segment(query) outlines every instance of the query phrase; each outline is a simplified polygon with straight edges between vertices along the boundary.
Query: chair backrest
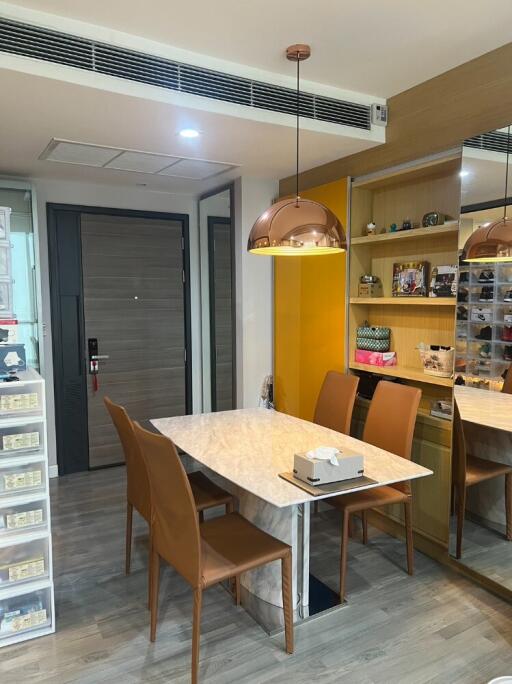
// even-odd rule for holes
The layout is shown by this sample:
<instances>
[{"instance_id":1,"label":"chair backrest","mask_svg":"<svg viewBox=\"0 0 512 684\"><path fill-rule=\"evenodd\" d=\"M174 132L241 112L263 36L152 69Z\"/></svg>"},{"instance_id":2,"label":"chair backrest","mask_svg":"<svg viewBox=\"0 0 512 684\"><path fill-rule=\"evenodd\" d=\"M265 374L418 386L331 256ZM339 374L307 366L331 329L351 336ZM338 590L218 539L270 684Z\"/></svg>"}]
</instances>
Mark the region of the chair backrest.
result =
<instances>
[{"instance_id":1,"label":"chair backrest","mask_svg":"<svg viewBox=\"0 0 512 684\"><path fill-rule=\"evenodd\" d=\"M151 499L151 541L156 551L195 589L199 586L201 575L201 547L199 525L195 502L188 478L172 441L165 436L147 431L135 422L134 427L137 440L146 463L149 478Z\"/></svg>"},{"instance_id":2,"label":"chair backrest","mask_svg":"<svg viewBox=\"0 0 512 684\"><path fill-rule=\"evenodd\" d=\"M314 422L320 425L344 434L349 435L354 404L359 380L358 376L345 374L335 371L328 371L325 377L317 400L314 417Z\"/></svg>"},{"instance_id":3,"label":"chair backrest","mask_svg":"<svg viewBox=\"0 0 512 684\"><path fill-rule=\"evenodd\" d=\"M375 390L368 412L363 434L363 441L409 460L411 459L412 443L418 407L421 397L421 390L413 387L381 380ZM394 487L400 490L409 492L410 488L409 483L397 483Z\"/></svg>"},{"instance_id":4,"label":"chair backrest","mask_svg":"<svg viewBox=\"0 0 512 684\"><path fill-rule=\"evenodd\" d=\"M502 387L502 392L510 394L512 394L512 364L511 364L508 369L506 374L504 383Z\"/></svg>"},{"instance_id":5,"label":"chair backrest","mask_svg":"<svg viewBox=\"0 0 512 684\"><path fill-rule=\"evenodd\" d=\"M133 423L124 407L116 404L105 396L104 402L117 431L124 451L127 473L127 496L128 500L146 520L150 520L150 496L148 475L144 459L142 457L135 435Z\"/></svg>"},{"instance_id":6,"label":"chair backrest","mask_svg":"<svg viewBox=\"0 0 512 684\"><path fill-rule=\"evenodd\" d=\"M463 426L463 424L458 407L457 403L454 399L453 443L452 464L452 482L456 484L465 484L467 461L467 449Z\"/></svg>"}]
</instances>

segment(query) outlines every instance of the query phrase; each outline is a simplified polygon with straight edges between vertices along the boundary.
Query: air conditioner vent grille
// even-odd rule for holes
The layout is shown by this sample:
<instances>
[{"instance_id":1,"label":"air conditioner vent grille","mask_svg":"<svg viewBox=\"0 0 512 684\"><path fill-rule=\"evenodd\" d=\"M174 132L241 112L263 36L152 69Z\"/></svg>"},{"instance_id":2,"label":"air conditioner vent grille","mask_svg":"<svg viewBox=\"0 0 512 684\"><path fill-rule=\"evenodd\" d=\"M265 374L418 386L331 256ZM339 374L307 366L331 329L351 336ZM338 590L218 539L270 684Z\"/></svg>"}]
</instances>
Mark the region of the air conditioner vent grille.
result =
<instances>
[{"instance_id":1,"label":"air conditioner vent grille","mask_svg":"<svg viewBox=\"0 0 512 684\"><path fill-rule=\"evenodd\" d=\"M464 146L476 149L505 153L507 152L507 141L508 137L506 132L496 130L494 131L475 136L464 141ZM512 153L512 139L509 148L509 152Z\"/></svg>"},{"instance_id":2,"label":"air conditioner vent grille","mask_svg":"<svg viewBox=\"0 0 512 684\"><path fill-rule=\"evenodd\" d=\"M173 61L163 58L82 38L40 27L0 18L0 51L55 63L213 99L292 115L296 115L296 92L291 89ZM366 130L371 128L371 111L370 106L335 99L303 92L300 99L300 113L303 117Z\"/></svg>"}]
</instances>

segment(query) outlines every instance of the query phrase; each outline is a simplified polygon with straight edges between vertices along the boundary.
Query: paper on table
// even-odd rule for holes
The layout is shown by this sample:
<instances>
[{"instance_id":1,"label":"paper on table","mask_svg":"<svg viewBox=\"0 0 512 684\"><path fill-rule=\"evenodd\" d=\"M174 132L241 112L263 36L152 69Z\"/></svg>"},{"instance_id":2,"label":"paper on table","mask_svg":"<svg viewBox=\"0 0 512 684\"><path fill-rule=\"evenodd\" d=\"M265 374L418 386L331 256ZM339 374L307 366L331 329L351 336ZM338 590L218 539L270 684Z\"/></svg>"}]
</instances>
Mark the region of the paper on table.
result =
<instances>
[{"instance_id":1,"label":"paper on table","mask_svg":"<svg viewBox=\"0 0 512 684\"><path fill-rule=\"evenodd\" d=\"M324 446L311 450L306 453L307 458L311 459L324 460L328 460L334 466L339 466L338 462L337 457L340 453L338 449L334 447L326 447Z\"/></svg>"}]
</instances>

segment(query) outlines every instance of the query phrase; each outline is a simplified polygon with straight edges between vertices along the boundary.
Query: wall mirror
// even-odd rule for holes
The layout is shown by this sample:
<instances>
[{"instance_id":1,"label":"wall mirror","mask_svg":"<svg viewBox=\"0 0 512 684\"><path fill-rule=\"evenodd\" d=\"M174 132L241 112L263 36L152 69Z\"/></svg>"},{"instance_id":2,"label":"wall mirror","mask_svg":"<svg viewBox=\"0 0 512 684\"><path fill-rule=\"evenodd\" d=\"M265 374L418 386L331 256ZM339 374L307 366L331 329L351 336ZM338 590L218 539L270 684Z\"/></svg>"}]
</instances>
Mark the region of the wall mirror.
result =
<instances>
[{"instance_id":1,"label":"wall mirror","mask_svg":"<svg viewBox=\"0 0 512 684\"><path fill-rule=\"evenodd\" d=\"M455 397L461 420L455 411L453 466L453 486L450 551L467 568L506 590L512 592L512 542L506 539L512 532L512 398L503 382L512 362L512 262L490 263L469 263L462 260L462 251L469 236L480 227L503 217L505 205L512 203L512 198L505 195L506 174L508 165L507 148L510 144L507 127L472 138L464 142L461 176L462 205L459 238L460 259L456 332Z\"/></svg>"},{"instance_id":2,"label":"wall mirror","mask_svg":"<svg viewBox=\"0 0 512 684\"><path fill-rule=\"evenodd\" d=\"M236 356L235 333L235 291L233 187L229 186L200 197L199 205L200 240L201 250L201 287L203 346L203 407L205 411L222 411L236 408Z\"/></svg>"}]
</instances>

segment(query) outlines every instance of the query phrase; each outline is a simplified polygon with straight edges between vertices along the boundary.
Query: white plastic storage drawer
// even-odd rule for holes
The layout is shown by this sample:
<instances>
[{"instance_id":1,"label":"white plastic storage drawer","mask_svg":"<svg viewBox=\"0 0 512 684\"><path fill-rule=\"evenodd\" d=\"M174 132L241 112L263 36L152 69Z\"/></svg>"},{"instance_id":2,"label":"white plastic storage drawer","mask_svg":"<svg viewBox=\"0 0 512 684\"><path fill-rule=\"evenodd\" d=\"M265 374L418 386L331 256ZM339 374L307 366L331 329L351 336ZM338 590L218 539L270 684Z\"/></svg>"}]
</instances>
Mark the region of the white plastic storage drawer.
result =
<instances>
[{"instance_id":1,"label":"white plastic storage drawer","mask_svg":"<svg viewBox=\"0 0 512 684\"><path fill-rule=\"evenodd\" d=\"M43 498L42 500L28 503L8 506L2 506L0 499L0 537L7 535L12 535L39 528L44 527L47 521L47 507L46 502Z\"/></svg>"},{"instance_id":2,"label":"white plastic storage drawer","mask_svg":"<svg viewBox=\"0 0 512 684\"><path fill-rule=\"evenodd\" d=\"M26 542L19 543L0 548L0 590L9 587L16 586L25 582L37 579L43 579L48 577L49 571L48 539L44 538Z\"/></svg>"},{"instance_id":3,"label":"white plastic storage drawer","mask_svg":"<svg viewBox=\"0 0 512 684\"><path fill-rule=\"evenodd\" d=\"M11 458L19 454L26 454L32 452L43 452L44 448L44 429L42 421L19 426L0 427L0 467L2 458L3 457Z\"/></svg>"},{"instance_id":4,"label":"white plastic storage drawer","mask_svg":"<svg viewBox=\"0 0 512 684\"><path fill-rule=\"evenodd\" d=\"M35 463L6 467L0 467L0 497L12 497L19 493L25 494L31 492L44 491L46 484L46 466L44 462L40 461Z\"/></svg>"},{"instance_id":5,"label":"white plastic storage drawer","mask_svg":"<svg viewBox=\"0 0 512 684\"><path fill-rule=\"evenodd\" d=\"M0 418L30 415L42 415L43 406L42 393L42 383L32 383L22 384L12 383L8 384L2 383L0 393Z\"/></svg>"},{"instance_id":6,"label":"white plastic storage drawer","mask_svg":"<svg viewBox=\"0 0 512 684\"><path fill-rule=\"evenodd\" d=\"M10 257L11 248L9 244L4 244L0 243L0 277L10 277L10 265L11 255Z\"/></svg>"},{"instance_id":7,"label":"white plastic storage drawer","mask_svg":"<svg viewBox=\"0 0 512 684\"><path fill-rule=\"evenodd\" d=\"M12 637L18 634L37 630L49 625L51 622L51 593L49 588L39 590L8 598L0 599L0 644L2 639Z\"/></svg>"}]
</instances>

